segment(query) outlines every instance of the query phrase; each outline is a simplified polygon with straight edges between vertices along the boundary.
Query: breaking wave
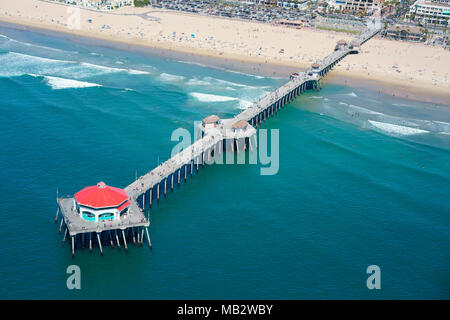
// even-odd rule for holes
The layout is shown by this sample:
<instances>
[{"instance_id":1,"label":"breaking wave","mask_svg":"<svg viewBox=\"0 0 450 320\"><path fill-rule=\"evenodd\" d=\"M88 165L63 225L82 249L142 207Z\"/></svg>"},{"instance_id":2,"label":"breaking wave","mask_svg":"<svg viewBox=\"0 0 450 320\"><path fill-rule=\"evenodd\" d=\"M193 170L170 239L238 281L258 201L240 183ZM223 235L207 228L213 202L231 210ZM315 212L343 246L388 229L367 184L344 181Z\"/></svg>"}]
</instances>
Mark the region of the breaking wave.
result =
<instances>
[{"instance_id":1,"label":"breaking wave","mask_svg":"<svg viewBox=\"0 0 450 320\"><path fill-rule=\"evenodd\" d=\"M238 98L226 96L224 96L209 94L194 92L193 92L189 94L192 96L196 99L201 102L222 102L238 100Z\"/></svg>"},{"instance_id":2,"label":"breaking wave","mask_svg":"<svg viewBox=\"0 0 450 320\"><path fill-rule=\"evenodd\" d=\"M116 68L84 62L73 61L54 59L14 52L9 52L5 54L0 54L0 76L10 77L33 73L34 74L50 74L56 77L71 78L81 79L88 77L112 73L127 73L131 75L148 74L148 72L146 71L130 69Z\"/></svg>"},{"instance_id":3,"label":"breaking wave","mask_svg":"<svg viewBox=\"0 0 450 320\"><path fill-rule=\"evenodd\" d=\"M42 77L44 80L52 89L57 90L61 89L78 88L96 87L100 87L101 85L94 83L93 83L71 79L62 78L50 76L43 76L32 74L30 74L30 76L37 77Z\"/></svg>"},{"instance_id":4,"label":"breaking wave","mask_svg":"<svg viewBox=\"0 0 450 320\"><path fill-rule=\"evenodd\" d=\"M379 122L371 120L367 121L375 127L381 130L391 134L396 134L408 136L409 135L422 134L429 133L429 131L415 128L398 125L393 124L389 123Z\"/></svg>"},{"instance_id":5,"label":"breaking wave","mask_svg":"<svg viewBox=\"0 0 450 320\"><path fill-rule=\"evenodd\" d=\"M184 76L176 75L166 73L162 73L160 74L160 78L162 81L171 82L179 82L185 79L185 77Z\"/></svg>"}]
</instances>

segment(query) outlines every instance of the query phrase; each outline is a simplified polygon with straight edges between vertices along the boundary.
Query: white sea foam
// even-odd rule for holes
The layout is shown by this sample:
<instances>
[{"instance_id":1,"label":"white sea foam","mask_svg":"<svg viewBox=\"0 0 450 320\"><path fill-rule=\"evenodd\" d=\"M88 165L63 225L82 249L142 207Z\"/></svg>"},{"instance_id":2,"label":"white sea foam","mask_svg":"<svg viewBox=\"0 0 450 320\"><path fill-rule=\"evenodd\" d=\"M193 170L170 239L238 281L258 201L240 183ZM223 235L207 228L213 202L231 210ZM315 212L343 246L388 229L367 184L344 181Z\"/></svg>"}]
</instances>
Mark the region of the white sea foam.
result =
<instances>
[{"instance_id":1,"label":"white sea foam","mask_svg":"<svg viewBox=\"0 0 450 320\"><path fill-rule=\"evenodd\" d=\"M160 78L162 81L171 82L179 82L186 78L184 76L176 75L166 73L162 73L160 74Z\"/></svg>"},{"instance_id":2,"label":"white sea foam","mask_svg":"<svg viewBox=\"0 0 450 320\"><path fill-rule=\"evenodd\" d=\"M125 69L115 68L106 66L98 65L90 63L84 62L82 62L81 65L89 68L96 69L103 72L104 73L114 73L128 71Z\"/></svg>"},{"instance_id":3,"label":"white sea foam","mask_svg":"<svg viewBox=\"0 0 450 320\"><path fill-rule=\"evenodd\" d=\"M70 67L69 63L68 61L45 58L42 57L13 52L9 52L5 54L0 54L0 75L9 77L10 76L20 76L29 73L42 74L46 74L52 71L57 71L64 67Z\"/></svg>"},{"instance_id":4,"label":"white sea foam","mask_svg":"<svg viewBox=\"0 0 450 320\"><path fill-rule=\"evenodd\" d=\"M265 77L263 76L255 75L242 72L231 70L226 70L227 72L243 75L256 78L259 79L264 79Z\"/></svg>"},{"instance_id":5,"label":"white sea foam","mask_svg":"<svg viewBox=\"0 0 450 320\"><path fill-rule=\"evenodd\" d=\"M246 109L252 106L254 103L250 101L246 100L239 100L239 109L245 110Z\"/></svg>"},{"instance_id":6,"label":"white sea foam","mask_svg":"<svg viewBox=\"0 0 450 320\"><path fill-rule=\"evenodd\" d=\"M37 63L35 62L52 63L73 63L73 61L62 60L56 59L46 58L38 56L23 54L25 53L20 53L12 51L2 55L0 56L4 59L13 59L20 63L21 62L32 62Z\"/></svg>"},{"instance_id":7,"label":"white sea foam","mask_svg":"<svg viewBox=\"0 0 450 320\"><path fill-rule=\"evenodd\" d=\"M202 67L208 67L208 66L203 64L194 62L184 61L179 60L178 62L177 60L177 62L185 64L196 65Z\"/></svg>"},{"instance_id":8,"label":"white sea foam","mask_svg":"<svg viewBox=\"0 0 450 320\"><path fill-rule=\"evenodd\" d=\"M52 89L57 90L61 89L78 88L96 87L100 87L101 85L94 83L87 82L70 79L56 77L50 76L43 76L32 74L30 74L30 76L37 77L42 77L45 81Z\"/></svg>"},{"instance_id":9,"label":"white sea foam","mask_svg":"<svg viewBox=\"0 0 450 320\"><path fill-rule=\"evenodd\" d=\"M366 114L379 115L385 115L382 113L374 111L358 106L350 104L349 106L349 110L353 109Z\"/></svg>"},{"instance_id":10,"label":"white sea foam","mask_svg":"<svg viewBox=\"0 0 450 320\"><path fill-rule=\"evenodd\" d=\"M128 69L128 73L131 75L143 75L150 74L150 72L146 71L139 70L133 69Z\"/></svg>"},{"instance_id":11,"label":"white sea foam","mask_svg":"<svg viewBox=\"0 0 450 320\"><path fill-rule=\"evenodd\" d=\"M83 62L80 64L89 68L97 69L103 73L118 73L122 72L127 73L131 75L139 75L150 74L150 72L141 70L131 69L117 68L106 66L93 64L91 63Z\"/></svg>"},{"instance_id":12,"label":"white sea foam","mask_svg":"<svg viewBox=\"0 0 450 320\"><path fill-rule=\"evenodd\" d=\"M253 88L255 87L244 84L237 83L220 79L216 78L209 77L205 77L205 80L208 81L212 82L214 81L231 86L238 87L249 88Z\"/></svg>"},{"instance_id":13,"label":"white sea foam","mask_svg":"<svg viewBox=\"0 0 450 320\"><path fill-rule=\"evenodd\" d=\"M412 107L412 105L400 103L392 103L393 106L406 107Z\"/></svg>"},{"instance_id":14,"label":"white sea foam","mask_svg":"<svg viewBox=\"0 0 450 320\"><path fill-rule=\"evenodd\" d=\"M349 93L348 95L353 97L357 97L357 95L353 92Z\"/></svg>"},{"instance_id":15,"label":"white sea foam","mask_svg":"<svg viewBox=\"0 0 450 320\"><path fill-rule=\"evenodd\" d=\"M189 94L198 100L198 101L203 102L222 102L238 100L238 99L234 97L215 95L202 93L194 92L193 92Z\"/></svg>"},{"instance_id":16,"label":"white sea foam","mask_svg":"<svg viewBox=\"0 0 450 320\"><path fill-rule=\"evenodd\" d=\"M388 133L395 134L403 135L407 135L422 134L427 133L430 131L420 129L403 126L387 123L374 121L372 120L368 120L368 122L377 128Z\"/></svg>"},{"instance_id":17,"label":"white sea foam","mask_svg":"<svg viewBox=\"0 0 450 320\"><path fill-rule=\"evenodd\" d=\"M0 34L0 37L5 39L9 41L11 43L13 43L26 46L27 47L34 47L52 51L61 52L66 52L65 50L49 47L31 43L17 40Z\"/></svg>"},{"instance_id":18,"label":"white sea foam","mask_svg":"<svg viewBox=\"0 0 450 320\"><path fill-rule=\"evenodd\" d=\"M186 85L195 86L207 86L211 84L210 82L204 80L200 80L200 79L194 77L194 78L189 79L186 83Z\"/></svg>"},{"instance_id":19,"label":"white sea foam","mask_svg":"<svg viewBox=\"0 0 450 320\"><path fill-rule=\"evenodd\" d=\"M30 73L37 74L50 74L57 77L82 79L84 78L106 74L115 73L126 73L133 75L149 74L149 72L141 70L117 68L85 62L72 61L55 59L48 58L20 53L14 52L9 52L5 54L0 54L0 76L19 76Z\"/></svg>"}]
</instances>

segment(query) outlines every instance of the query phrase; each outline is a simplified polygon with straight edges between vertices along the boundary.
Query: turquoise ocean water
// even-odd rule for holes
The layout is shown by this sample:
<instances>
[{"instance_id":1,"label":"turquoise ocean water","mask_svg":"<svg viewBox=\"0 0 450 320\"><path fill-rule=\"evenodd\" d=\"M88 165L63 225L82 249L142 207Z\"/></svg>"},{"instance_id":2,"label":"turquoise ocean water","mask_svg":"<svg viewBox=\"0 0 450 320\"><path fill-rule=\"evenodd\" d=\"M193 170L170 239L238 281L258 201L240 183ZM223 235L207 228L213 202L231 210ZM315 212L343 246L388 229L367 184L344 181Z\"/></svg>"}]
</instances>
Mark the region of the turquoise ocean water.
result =
<instances>
[{"instance_id":1,"label":"turquoise ocean water","mask_svg":"<svg viewBox=\"0 0 450 320\"><path fill-rule=\"evenodd\" d=\"M260 176L260 165L217 165L207 167L153 208L150 214L153 249L131 247L128 253L107 247L102 258L98 251L78 250L73 260L68 245L62 246L58 227L53 222L57 207L55 200L57 187L60 195L72 194L84 187L102 181L114 186L124 187L168 157L176 142L170 140L171 133L178 127L192 130L193 122L211 114L229 118L287 80L218 70L195 64L86 44L1 27L0 32L0 185L2 193L0 263L0 298L107 298L198 299L233 298L308 299L450 298L450 202L450 106L433 105L386 96L372 91L325 83L321 92L310 92L296 100L261 127L280 130L280 167L277 176ZM72 292L66 288L66 267L72 264L80 265L82 275L82 290ZM381 267L381 290L368 290L366 269L370 264Z\"/></svg>"}]
</instances>

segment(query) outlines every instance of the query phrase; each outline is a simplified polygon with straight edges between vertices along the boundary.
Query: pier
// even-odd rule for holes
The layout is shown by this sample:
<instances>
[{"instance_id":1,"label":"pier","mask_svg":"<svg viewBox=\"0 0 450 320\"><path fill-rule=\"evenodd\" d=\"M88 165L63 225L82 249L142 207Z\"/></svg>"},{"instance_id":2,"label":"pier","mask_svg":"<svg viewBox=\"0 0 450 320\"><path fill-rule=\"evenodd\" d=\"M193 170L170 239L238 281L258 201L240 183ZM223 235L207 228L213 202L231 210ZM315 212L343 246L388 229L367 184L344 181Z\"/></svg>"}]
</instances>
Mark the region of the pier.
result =
<instances>
[{"instance_id":1,"label":"pier","mask_svg":"<svg viewBox=\"0 0 450 320\"><path fill-rule=\"evenodd\" d=\"M57 197L58 209L54 222L59 224L59 232L63 234L63 244L69 236L71 242L72 256L76 255L74 249L88 247L92 251L93 243L97 246L103 256L103 246L108 245L120 249L122 245L128 251L127 240L135 245L142 246L146 236L149 248L152 248L148 230L150 224L149 217L145 217L145 210L152 207L153 203L166 196L169 191L173 191L175 185L180 185L206 164L214 163L214 158L220 156L225 152L238 152L252 149L256 147L255 135L257 126L276 114L290 102L307 90L319 91L321 87L321 79L337 64L348 55L358 53L360 46L380 32L381 27L373 27L367 29L349 43L340 40L332 53L306 71L293 74L288 82L262 98L245 110L230 119L220 119L215 115L204 118L199 127L201 133L191 145L139 178L123 189L128 197L129 204L128 211L117 220L94 223L83 219L77 209L77 203L74 197Z\"/></svg>"}]
</instances>

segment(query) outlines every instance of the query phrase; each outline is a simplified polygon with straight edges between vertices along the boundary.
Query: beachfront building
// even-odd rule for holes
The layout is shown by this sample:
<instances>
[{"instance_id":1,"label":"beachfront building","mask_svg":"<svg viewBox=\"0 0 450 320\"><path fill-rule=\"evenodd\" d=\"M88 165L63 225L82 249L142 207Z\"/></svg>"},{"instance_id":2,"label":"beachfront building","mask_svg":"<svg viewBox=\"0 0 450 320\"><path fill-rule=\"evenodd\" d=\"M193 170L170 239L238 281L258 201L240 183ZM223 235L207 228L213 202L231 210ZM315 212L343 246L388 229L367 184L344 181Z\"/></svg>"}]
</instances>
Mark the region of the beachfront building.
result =
<instances>
[{"instance_id":1,"label":"beachfront building","mask_svg":"<svg viewBox=\"0 0 450 320\"><path fill-rule=\"evenodd\" d=\"M84 8L102 10L111 10L126 6L134 6L134 0L62 0L64 1L58 0L52 0L58 2L63 2L70 5L73 5Z\"/></svg>"},{"instance_id":2,"label":"beachfront building","mask_svg":"<svg viewBox=\"0 0 450 320\"><path fill-rule=\"evenodd\" d=\"M346 2L346 0L329 0L327 1L328 7L336 10L343 10L341 9L345 8Z\"/></svg>"},{"instance_id":3,"label":"beachfront building","mask_svg":"<svg viewBox=\"0 0 450 320\"><path fill-rule=\"evenodd\" d=\"M267 6L271 6L275 5L279 7L294 8L299 8L308 1L306 0L242 0L250 4L264 5Z\"/></svg>"},{"instance_id":4,"label":"beachfront building","mask_svg":"<svg viewBox=\"0 0 450 320\"><path fill-rule=\"evenodd\" d=\"M380 6L381 0L346 0L344 9L356 12L365 12L369 13L374 11L375 10Z\"/></svg>"},{"instance_id":5,"label":"beachfront building","mask_svg":"<svg viewBox=\"0 0 450 320\"><path fill-rule=\"evenodd\" d=\"M104 182L100 182L96 185L87 187L74 194L74 204L77 212L82 219L91 222L102 222L119 220L123 216L127 214L130 203L127 193L123 189L107 186Z\"/></svg>"},{"instance_id":6,"label":"beachfront building","mask_svg":"<svg viewBox=\"0 0 450 320\"><path fill-rule=\"evenodd\" d=\"M449 0L418 0L411 6L407 18L414 21L425 24L426 23L438 25L447 25L450 17L450 4Z\"/></svg>"},{"instance_id":7,"label":"beachfront building","mask_svg":"<svg viewBox=\"0 0 450 320\"><path fill-rule=\"evenodd\" d=\"M410 26L395 25L390 27L382 32L382 36L391 39L395 40L399 40L415 42L421 42L425 41L425 34L422 29L418 27Z\"/></svg>"}]
</instances>

